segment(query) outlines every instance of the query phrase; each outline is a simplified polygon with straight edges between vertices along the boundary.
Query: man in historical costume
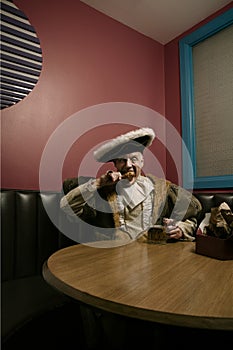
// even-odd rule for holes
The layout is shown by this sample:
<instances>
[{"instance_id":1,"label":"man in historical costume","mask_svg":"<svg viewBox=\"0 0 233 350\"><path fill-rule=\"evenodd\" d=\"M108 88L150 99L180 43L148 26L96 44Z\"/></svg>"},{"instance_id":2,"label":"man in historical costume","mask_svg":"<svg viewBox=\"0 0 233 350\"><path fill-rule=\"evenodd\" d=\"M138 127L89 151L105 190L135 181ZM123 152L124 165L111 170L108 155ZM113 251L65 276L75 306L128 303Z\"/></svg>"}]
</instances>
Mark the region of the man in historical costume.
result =
<instances>
[{"instance_id":1,"label":"man in historical costume","mask_svg":"<svg viewBox=\"0 0 233 350\"><path fill-rule=\"evenodd\" d=\"M194 241L197 227L197 219L201 209L201 204L190 192L167 180L158 178L153 175L143 175L142 170L144 163L143 150L152 144L156 134L151 128L145 127L134 130L110 140L98 148L94 153L95 160L104 163L113 162L117 171L109 171L98 178L65 179L64 184L64 196L61 200L60 206L70 218L77 216L93 227L94 232L91 240L122 239L133 240L146 237L149 229L155 225L167 225L167 232L172 240L181 240Z\"/></svg>"}]
</instances>

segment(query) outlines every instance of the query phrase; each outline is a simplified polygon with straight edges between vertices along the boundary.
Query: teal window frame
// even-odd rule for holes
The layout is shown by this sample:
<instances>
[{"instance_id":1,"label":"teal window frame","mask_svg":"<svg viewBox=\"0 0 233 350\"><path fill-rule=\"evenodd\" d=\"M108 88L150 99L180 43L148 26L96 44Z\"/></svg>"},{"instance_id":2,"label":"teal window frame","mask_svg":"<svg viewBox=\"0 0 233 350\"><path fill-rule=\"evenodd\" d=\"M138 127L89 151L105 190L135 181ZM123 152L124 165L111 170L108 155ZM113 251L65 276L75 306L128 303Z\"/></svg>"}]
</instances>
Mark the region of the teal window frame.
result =
<instances>
[{"instance_id":1,"label":"teal window frame","mask_svg":"<svg viewBox=\"0 0 233 350\"><path fill-rule=\"evenodd\" d=\"M187 165L186 153L183 146L182 156L183 180L183 186L186 188L202 189L204 188L208 189L227 188L233 188L233 174L218 176L202 176L204 177L197 176L196 167L196 141L195 118L194 106L193 83L193 64L192 49L194 45L217 33L221 30L229 26L233 23L233 7L225 12L201 27L190 34L182 38L179 42L180 70L181 98L182 131L182 137L191 159L193 169L193 176L190 176L190 169L187 169L186 163Z\"/></svg>"}]
</instances>

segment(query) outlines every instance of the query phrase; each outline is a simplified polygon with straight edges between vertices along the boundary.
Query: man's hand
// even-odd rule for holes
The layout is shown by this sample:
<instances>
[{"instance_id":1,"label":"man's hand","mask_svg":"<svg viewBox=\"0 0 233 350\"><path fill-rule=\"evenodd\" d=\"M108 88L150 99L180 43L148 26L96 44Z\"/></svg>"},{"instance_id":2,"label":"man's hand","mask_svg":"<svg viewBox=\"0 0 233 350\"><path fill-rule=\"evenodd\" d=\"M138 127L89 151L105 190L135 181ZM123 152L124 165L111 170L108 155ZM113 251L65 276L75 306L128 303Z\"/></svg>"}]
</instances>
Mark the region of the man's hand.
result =
<instances>
[{"instance_id":1,"label":"man's hand","mask_svg":"<svg viewBox=\"0 0 233 350\"><path fill-rule=\"evenodd\" d=\"M175 226L168 226L166 230L167 235L168 233L169 238L177 239L178 240L183 238L183 233L181 229L179 227Z\"/></svg>"},{"instance_id":2,"label":"man's hand","mask_svg":"<svg viewBox=\"0 0 233 350\"><path fill-rule=\"evenodd\" d=\"M183 233L181 229L177 226L175 220L167 218L165 218L164 217L163 222L166 228L166 232L169 238L175 239L179 240L179 239L183 238Z\"/></svg>"},{"instance_id":3,"label":"man's hand","mask_svg":"<svg viewBox=\"0 0 233 350\"><path fill-rule=\"evenodd\" d=\"M98 179L96 180L97 182L97 187L101 187L108 186L112 185L116 183L120 180L121 180L122 176L120 172L118 172L108 171L107 173L103 175Z\"/></svg>"}]
</instances>

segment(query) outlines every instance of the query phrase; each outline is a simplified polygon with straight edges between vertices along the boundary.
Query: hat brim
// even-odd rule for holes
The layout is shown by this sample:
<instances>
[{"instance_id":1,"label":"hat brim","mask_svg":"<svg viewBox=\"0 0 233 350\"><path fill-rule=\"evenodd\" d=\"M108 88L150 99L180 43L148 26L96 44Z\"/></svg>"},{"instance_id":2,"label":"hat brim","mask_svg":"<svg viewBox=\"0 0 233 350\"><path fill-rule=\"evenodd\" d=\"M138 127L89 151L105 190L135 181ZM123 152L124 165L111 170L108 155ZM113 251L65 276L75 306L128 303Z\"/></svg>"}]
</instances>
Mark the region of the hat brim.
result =
<instances>
[{"instance_id":1,"label":"hat brim","mask_svg":"<svg viewBox=\"0 0 233 350\"><path fill-rule=\"evenodd\" d=\"M94 157L97 161L106 163L114 160L114 159L122 157L125 154L136 152L140 152L142 153L145 147L149 147L152 143L155 137L154 131L150 128L142 128L140 129L134 130L127 133L119 136L107 142L98 148L94 153Z\"/></svg>"}]
</instances>

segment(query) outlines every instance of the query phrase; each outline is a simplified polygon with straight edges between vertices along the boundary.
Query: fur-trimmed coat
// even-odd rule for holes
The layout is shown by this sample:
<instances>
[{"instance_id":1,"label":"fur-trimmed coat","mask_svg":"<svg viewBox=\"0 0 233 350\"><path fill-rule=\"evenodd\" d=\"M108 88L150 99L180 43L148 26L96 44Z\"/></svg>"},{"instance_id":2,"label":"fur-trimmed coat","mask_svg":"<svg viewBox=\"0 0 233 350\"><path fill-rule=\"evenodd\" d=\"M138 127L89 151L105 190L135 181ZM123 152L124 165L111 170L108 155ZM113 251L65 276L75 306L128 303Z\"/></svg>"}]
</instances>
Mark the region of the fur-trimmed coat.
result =
<instances>
[{"instance_id":1,"label":"fur-trimmed coat","mask_svg":"<svg viewBox=\"0 0 233 350\"><path fill-rule=\"evenodd\" d=\"M117 204L117 194L114 187L107 187L96 190L94 183L94 179L84 177L67 179L63 183L64 196L61 200L60 206L71 219L77 216L93 227L95 237L91 240L132 238L130 234L121 230L120 215ZM197 220L202 208L200 202L188 191L166 180L158 178L152 175L147 175L146 178L151 180L153 185L152 196L152 206L151 225L159 224L163 224L163 218L171 218L175 220L177 226L181 228L185 240L191 241L194 240L197 227ZM146 233L145 229L137 223L138 233L137 238ZM132 210L132 216L128 219L132 220L137 219Z\"/></svg>"}]
</instances>

